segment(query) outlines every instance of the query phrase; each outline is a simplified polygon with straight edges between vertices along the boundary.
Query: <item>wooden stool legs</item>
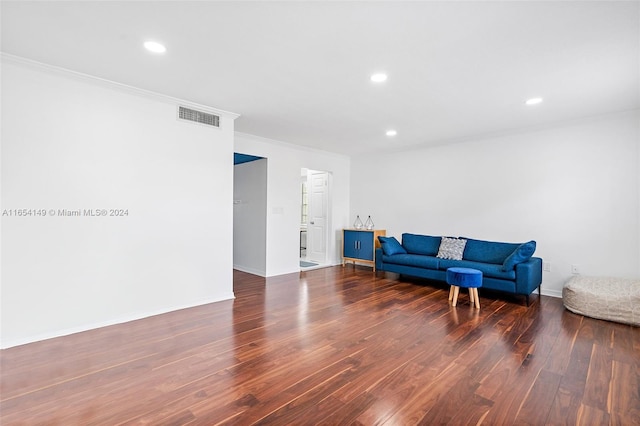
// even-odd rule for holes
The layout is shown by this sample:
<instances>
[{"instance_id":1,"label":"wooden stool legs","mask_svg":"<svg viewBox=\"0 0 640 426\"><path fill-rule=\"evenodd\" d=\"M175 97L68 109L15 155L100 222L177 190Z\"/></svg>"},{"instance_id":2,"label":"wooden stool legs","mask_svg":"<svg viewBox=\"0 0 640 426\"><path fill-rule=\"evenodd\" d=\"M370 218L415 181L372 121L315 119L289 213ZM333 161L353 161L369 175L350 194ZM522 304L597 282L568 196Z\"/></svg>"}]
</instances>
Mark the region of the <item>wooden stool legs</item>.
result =
<instances>
[{"instance_id":1,"label":"wooden stool legs","mask_svg":"<svg viewBox=\"0 0 640 426\"><path fill-rule=\"evenodd\" d=\"M478 288L469 288L470 293L470 300L471 304L474 304L475 302L475 307L478 309L480 309L479 297L478 292ZM471 295L472 293L473 295L472 297Z\"/></svg>"},{"instance_id":2,"label":"wooden stool legs","mask_svg":"<svg viewBox=\"0 0 640 426\"><path fill-rule=\"evenodd\" d=\"M477 288L473 288L469 287L469 297L471 306L474 306L478 309L480 309L479 297ZM460 288L461 287L452 285L450 287L449 297L448 300L452 302L453 307L457 306L457 302Z\"/></svg>"}]
</instances>

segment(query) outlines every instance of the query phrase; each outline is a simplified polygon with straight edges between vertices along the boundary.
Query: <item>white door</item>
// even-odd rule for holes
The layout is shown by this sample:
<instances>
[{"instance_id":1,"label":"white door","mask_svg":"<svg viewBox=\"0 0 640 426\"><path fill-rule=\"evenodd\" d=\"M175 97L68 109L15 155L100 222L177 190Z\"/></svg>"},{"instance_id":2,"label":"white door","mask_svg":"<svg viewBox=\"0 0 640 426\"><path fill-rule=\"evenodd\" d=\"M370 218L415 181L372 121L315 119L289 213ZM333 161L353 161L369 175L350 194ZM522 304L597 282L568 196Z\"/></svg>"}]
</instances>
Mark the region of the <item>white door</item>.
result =
<instances>
[{"instance_id":1,"label":"white door","mask_svg":"<svg viewBox=\"0 0 640 426\"><path fill-rule=\"evenodd\" d=\"M309 213L307 239L307 255L309 260L313 262L322 263L326 262L328 201L328 172L319 172L310 170L308 177L308 187Z\"/></svg>"}]
</instances>

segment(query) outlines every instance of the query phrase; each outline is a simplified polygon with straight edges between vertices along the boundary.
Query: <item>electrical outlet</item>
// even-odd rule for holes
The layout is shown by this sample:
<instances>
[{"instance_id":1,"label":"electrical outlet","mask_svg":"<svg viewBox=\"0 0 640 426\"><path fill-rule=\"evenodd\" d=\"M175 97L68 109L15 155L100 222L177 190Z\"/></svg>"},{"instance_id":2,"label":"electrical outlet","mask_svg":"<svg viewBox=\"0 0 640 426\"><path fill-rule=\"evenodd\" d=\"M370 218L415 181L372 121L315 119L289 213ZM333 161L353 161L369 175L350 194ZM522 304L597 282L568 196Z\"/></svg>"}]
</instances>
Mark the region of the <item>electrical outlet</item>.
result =
<instances>
[{"instance_id":1,"label":"electrical outlet","mask_svg":"<svg viewBox=\"0 0 640 426\"><path fill-rule=\"evenodd\" d=\"M580 274L579 267L576 265L571 265L571 273L574 274Z\"/></svg>"},{"instance_id":2,"label":"electrical outlet","mask_svg":"<svg viewBox=\"0 0 640 426\"><path fill-rule=\"evenodd\" d=\"M551 272L551 263L549 262L543 262L543 270L546 272Z\"/></svg>"}]
</instances>

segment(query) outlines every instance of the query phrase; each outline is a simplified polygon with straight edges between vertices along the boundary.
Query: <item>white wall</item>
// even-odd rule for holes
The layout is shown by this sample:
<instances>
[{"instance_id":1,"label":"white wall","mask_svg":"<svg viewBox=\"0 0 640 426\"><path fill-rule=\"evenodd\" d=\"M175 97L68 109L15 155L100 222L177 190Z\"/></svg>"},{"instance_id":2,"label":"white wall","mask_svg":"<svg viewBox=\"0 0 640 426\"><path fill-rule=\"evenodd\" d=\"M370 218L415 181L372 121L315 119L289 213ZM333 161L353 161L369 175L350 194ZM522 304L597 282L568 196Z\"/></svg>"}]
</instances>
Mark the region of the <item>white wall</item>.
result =
<instances>
[{"instance_id":1,"label":"white wall","mask_svg":"<svg viewBox=\"0 0 640 426\"><path fill-rule=\"evenodd\" d=\"M234 183L233 196L234 200L233 245L233 267L242 271L262 276L266 276L267 193L267 177L268 159L261 159L234 166Z\"/></svg>"},{"instance_id":2,"label":"white wall","mask_svg":"<svg viewBox=\"0 0 640 426\"><path fill-rule=\"evenodd\" d=\"M299 271L300 213L301 202L300 187L301 168L306 168L330 172L330 187L332 198L330 222L329 261L335 264L341 263L341 229L349 224L350 159L346 156L320 151L246 134L235 133L235 151L268 158L266 277Z\"/></svg>"},{"instance_id":3,"label":"white wall","mask_svg":"<svg viewBox=\"0 0 640 426\"><path fill-rule=\"evenodd\" d=\"M45 209L47 217L2 217L2 271L1 275L2 313L2 348L232 297L232 232L233 114L221 116L221 129L176 120L176 100L156 95L3 56L2 65L2 212L14 209ZM65 209L128 209L128 217L60 217L57 211Z\"/></svg>"},{"instance_id":4,"label":"white wall","mask_svg":"<svg viewBox=\"0 0 640 426\"><path fill-rule=\"evenodd\" d=\"M499 241L521 242L533 239L539 244L536 254L551 264L551 272L544 272L542 292L560 297L563 284L570 276L571 264L578 265L582 274L633 277L640 277L640 148L639 111L634 111L569 123L556 127L418 150L356 158L352 160L351 216L371 214L376 226L399 238L403 232L460 236Z\"/></svg>"}]
</instances>

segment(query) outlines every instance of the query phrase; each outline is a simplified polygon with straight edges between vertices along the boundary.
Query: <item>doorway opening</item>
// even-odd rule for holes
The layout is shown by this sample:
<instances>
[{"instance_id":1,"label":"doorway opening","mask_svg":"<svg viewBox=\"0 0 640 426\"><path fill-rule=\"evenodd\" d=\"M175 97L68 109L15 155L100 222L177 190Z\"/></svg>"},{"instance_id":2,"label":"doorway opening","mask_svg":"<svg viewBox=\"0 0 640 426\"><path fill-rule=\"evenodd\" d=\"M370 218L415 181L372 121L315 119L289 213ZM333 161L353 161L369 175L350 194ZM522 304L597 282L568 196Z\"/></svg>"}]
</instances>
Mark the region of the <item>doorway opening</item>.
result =
<instances>
[{"instance_id":1,"label":"doorway opening","mask_svg":"<svg viewBox=\"0 0 640 426\"><path fill-rule=\"evenodd\" d=\"M301 198L300 219L300 270L307 270L325 267L330 265L328 252L329 244L330 214L330 173L326 171L320 171L303 168L301 170L300 191Z\"/></svg>"},{"instance_id":2,"label":"doorway opening","mask_svg":"<svg viewBox=\"0 0 640 426\"><path fill-rule=\"evenodd\" d=\"M238 153L234 153L233 215L233 267L238 270L260 276L266 276L267 194L267 175L268 159L261 157Z\"/></svg>"}]
</instances>

